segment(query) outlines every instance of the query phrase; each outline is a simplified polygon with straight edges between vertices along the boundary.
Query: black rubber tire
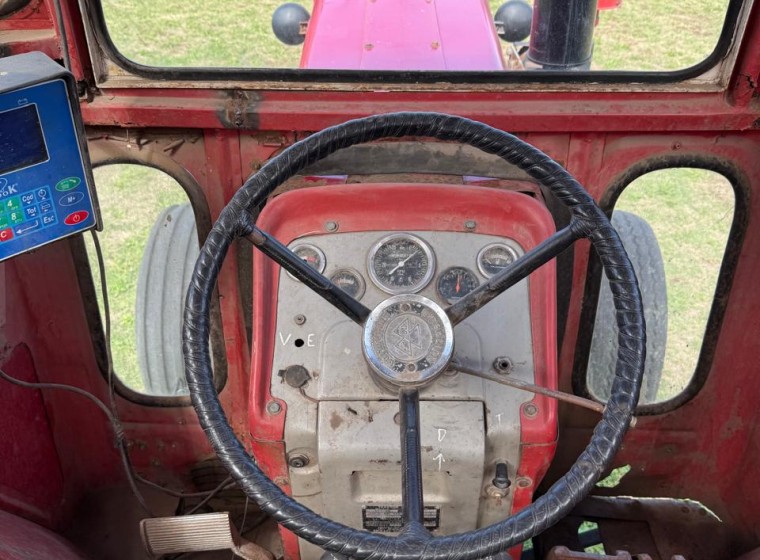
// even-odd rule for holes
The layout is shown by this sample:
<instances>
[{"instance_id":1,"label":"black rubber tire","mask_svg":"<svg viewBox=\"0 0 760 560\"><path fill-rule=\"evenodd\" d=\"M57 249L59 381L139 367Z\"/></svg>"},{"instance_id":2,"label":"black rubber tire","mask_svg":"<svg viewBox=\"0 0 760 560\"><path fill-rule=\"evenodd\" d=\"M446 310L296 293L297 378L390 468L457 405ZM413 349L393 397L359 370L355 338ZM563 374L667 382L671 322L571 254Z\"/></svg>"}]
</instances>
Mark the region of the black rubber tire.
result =
<instances>
[{"instance_id":1,"label":"black rubber tire","mask_svg":"<svg viewBox=\"0 0 760 560\"><path fill-rule=\"evenodd\" d=\"M188 391L181 348L181 336L185 295L199 251L199 246L194 213L190 203L168 207L162 211L152 228L144 250L138 276L135 312L136 347L145 394L171 396L187 395Z\"/></svg>"},{"instance_id":2,"label":"black rubber tire","mask_svg":"<svg viewBox=\"0 0 760 560\"><path fill-rule=\"evenodd\" d=\"M636 273L643 300L647 332L647 352L645 369L639 405L655 402L661 379L667 340L668 314L667 291L663 258L654 232L646 220L634 214L623 211L613 211L611 222L618 232ZM618 349L617 338L618 331L609 283L606 276L602 276L595 322L587 369L587 382L591 394L603 401L609 397L613 380Z\"/></svg>"}]
</instances>

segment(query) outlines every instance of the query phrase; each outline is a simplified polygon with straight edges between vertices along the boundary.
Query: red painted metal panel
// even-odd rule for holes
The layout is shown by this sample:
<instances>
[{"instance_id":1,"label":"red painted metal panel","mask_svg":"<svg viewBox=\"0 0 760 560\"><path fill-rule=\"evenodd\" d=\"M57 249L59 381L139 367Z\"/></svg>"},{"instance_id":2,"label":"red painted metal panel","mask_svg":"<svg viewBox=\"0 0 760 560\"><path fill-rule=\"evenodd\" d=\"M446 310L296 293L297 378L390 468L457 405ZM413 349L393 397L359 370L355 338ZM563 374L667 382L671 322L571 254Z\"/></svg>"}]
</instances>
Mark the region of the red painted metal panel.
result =
<instances>
[{"instance_id":1,"label":"red painted metal panel","mask_svg":"<svg viewBox=\"0 0 760 560\"><path fill-rule=\"evenodd\" d=\"M63 482L59 459L41 392L0 382L4 385L0 389L0 433L4 434L0 439L0 508L49 524L52 519L52 512L56 509L63 497ZM37 376L29 349L23 345L15 347L0 366L6 374L26 382L38 382Z\"/></svg>"},{"instance_id":2,"label":"red painted metal panel","mask_svg":"<svg viewBox=\"0 0 760 560\"><path fill-rule=\"evenodd\" d=\"M301 68L376 70L468 70L499 71L505 68L492 17L485 0L468 0L466 7L458 0L386 0L378 1L316 0L301 59Z\"/></svg>"}]
</instances>

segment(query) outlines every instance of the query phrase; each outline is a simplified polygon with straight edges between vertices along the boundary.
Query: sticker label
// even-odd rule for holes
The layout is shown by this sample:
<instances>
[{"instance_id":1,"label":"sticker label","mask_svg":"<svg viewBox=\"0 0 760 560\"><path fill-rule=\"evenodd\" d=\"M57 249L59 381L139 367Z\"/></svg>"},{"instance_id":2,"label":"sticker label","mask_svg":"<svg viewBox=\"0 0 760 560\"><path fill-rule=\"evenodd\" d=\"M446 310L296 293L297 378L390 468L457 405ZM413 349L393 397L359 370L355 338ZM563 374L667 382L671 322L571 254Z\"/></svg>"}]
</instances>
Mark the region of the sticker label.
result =
<instances>
[{"instance_id":1,"label":"sticker label","mask_svg":"<svg viewBox=\"0 0 760 560\"><path fill-rule=\"evenodd\" d=\"M402 517L402 510L401 506L364 506L362 514L363 529L374 532L394 533L401 531L403 526ZM425 506L424 511L424 527L431 531L439 528L440 524L440 507L436 506Z\"/></svg>"}]
</instances>

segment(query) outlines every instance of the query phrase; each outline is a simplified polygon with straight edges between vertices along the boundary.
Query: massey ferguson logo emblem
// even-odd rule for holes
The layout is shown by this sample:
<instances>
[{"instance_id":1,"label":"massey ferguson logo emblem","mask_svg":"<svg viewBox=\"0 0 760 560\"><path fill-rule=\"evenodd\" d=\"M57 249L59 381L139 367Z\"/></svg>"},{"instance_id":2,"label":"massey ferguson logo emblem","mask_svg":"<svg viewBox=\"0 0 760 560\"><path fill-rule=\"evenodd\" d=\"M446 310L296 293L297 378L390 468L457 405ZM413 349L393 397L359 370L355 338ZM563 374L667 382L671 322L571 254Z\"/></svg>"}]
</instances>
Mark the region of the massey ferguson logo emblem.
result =
<instances>
[{"instance_id":1,"label":"massey ferguson logo emblem","mask_svg":"<svg viewBox=\"0 0 760 560\"><path fill-rule=\"evenodd\" d=\"M416 320L415 323L407 317L392 331L392 344L399 357L406 357L406 359L411 359L423 351L422 340L421 325L422 321Z\"/></svg>"}]
</instances>

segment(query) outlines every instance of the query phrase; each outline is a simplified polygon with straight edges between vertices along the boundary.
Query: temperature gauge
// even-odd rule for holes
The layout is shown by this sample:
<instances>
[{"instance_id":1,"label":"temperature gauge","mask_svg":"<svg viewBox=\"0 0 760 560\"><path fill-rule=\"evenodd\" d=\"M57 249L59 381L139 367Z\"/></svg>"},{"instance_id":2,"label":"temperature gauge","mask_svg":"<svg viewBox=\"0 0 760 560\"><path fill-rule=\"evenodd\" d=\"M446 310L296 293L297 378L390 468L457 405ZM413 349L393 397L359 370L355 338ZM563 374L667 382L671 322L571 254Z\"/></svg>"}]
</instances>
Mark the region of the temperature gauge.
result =
<instances>
[{"instance_id":1,"label":"temperature gauge","mask_svg":"<svg viewBox=\"0 0 760 560\"><path fill-rule=\"evenodd\" d=\"M485 277L489 278L497 274L503 270L518 258L516 250L508 245L501 243L493 243L483 248L479 253L477 259L478 268Z\"/></svg>"},{"instance_id":2,"label":"temperature gauge","mask_svg":"<svg viewBox=\"0 0 760 560\"><path fill-rule=\"evenodd\" d=\"M344 268L336 271L330 278L331 281L341 289L355 299L358 300L364 295L365 289L365 282L359 273L350 268Z\"/></svg>"},{"instance_id":3,"label":"temperature gauge","mask_svg":"<svg viewBox=\"0 0 760 560\"><path fill-rule=\"evenodd\" d=\"M324 253L317 247L311 244L304 244L306 243L293 246L290 250L294 253L313 269L320 273L324 272L326 264L326 259ZM295 280L297 280L292 274L288 273L289 276Z\"/></svg>"},{"instance_id":4,"label":"temperature gauge","mask_svg":"<svg viewBox=\"0 0 760 560\"><path fill-rule=\"evenodd\" d=\"M446 270L439 276L437 284L437 289L439 296L449 304L454 303L475 289L479 286L479 281L475 274L467 268L461 267L451 267Z\"/></svg>"}]
</instances>

